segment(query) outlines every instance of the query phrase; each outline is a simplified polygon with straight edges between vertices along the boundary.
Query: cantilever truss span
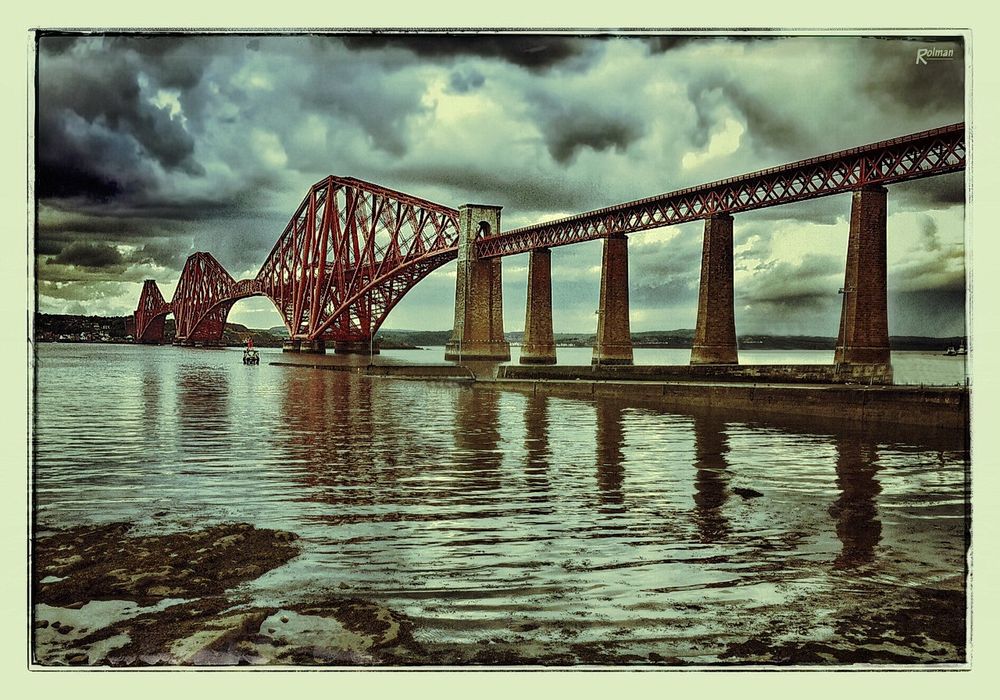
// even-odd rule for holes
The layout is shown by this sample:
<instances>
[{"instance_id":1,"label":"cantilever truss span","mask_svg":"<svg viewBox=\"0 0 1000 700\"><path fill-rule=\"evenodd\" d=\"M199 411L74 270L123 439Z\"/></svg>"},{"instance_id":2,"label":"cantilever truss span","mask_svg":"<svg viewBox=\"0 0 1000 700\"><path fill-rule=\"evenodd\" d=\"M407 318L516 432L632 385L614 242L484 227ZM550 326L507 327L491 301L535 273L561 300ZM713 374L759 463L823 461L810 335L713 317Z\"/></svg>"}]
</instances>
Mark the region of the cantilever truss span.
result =
<instances>
[{"instance_id":1,"label":"cantilever truss span","mask_svg":"<svg viewBox=\"0 0 1000 700\"><path fill-rule=\"evenodd\" d=\"M370 338L403 295L426 275L457 256L458 211L358 179L331 176L314 185L299 206L254 279L237 281L209 253L196 253L188 258L170 305L165 303L154 282L146 281L134 319L135 337L149 341L162 340L162 318L173 311L177 325L176 342L219 342L229 310L237 300L252 296L270 297L284 319L290 337L305 340L357 341ZM159 329L152 321L160 319Z\"/></svg>"}]
</instances>

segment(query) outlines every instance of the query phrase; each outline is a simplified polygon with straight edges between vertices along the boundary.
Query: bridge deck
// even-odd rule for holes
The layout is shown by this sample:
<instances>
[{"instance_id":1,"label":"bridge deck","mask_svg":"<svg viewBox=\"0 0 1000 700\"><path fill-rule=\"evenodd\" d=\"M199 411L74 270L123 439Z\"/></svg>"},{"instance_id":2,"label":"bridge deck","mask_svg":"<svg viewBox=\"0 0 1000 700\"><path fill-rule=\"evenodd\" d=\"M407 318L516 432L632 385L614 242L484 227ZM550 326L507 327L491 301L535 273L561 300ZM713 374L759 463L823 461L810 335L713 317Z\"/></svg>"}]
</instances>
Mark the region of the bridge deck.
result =
<instances>
[{"instance_id":1,"label":"bridge deck","mask_svg":"<svg viewBox=\"0 0 1000 700\"><path fill-rule=\"evenodd\" d=\"M933 129L794 162L730 178L612 206L557 220L515 229L477 242L477 254L483 258L517 254L540 248L548 248L704 219L715 214L728 214L852 191L865 186L888 184L964 170L966 158L964 122Z\"/></svg>"}]
</instances>

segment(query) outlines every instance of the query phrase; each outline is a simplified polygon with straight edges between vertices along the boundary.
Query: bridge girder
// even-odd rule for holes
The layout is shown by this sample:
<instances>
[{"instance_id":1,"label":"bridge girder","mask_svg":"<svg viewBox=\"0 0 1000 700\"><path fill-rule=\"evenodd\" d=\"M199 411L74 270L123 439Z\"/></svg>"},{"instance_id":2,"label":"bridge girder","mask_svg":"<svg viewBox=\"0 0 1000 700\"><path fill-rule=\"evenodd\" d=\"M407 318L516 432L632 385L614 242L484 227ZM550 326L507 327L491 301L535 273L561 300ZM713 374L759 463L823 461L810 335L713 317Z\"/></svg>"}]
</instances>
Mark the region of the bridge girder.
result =
<instances>
[{"instance_id":1,"label":"bridge girder","mask_svg":"<svg viewBox=\"0 0 1000 700\"><path fill-rule=\"evenodd\" d=\"M528 226L485 238L476 244L479 258L497 257L603 238L704 219L717 214L729 214L853 191L869 185L885 185L963 170L965 166L965 125L960 123L791 163L739 176L621 204L549 222Z\"/></svg>"}]
</instances>

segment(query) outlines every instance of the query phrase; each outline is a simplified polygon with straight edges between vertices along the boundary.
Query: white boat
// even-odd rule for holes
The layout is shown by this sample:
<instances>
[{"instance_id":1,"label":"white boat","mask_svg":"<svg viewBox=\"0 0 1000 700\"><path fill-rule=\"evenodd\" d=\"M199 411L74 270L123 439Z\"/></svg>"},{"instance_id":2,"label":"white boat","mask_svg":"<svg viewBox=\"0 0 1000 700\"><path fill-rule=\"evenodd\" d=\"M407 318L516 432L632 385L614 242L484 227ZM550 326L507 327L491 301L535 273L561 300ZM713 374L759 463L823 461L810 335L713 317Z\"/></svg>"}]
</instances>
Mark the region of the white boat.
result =
<instances>
[{"instance_id":1,"label":"white boat","mask_svg":"<svg viewBox=\"0 0 1000 700\"><path fill-rule=\"evenodd\" d=\"M259 353L253 346L253 342L251 338L247 338L247 345L243 353L243 365L258 365L260 361Z\"/></svg>"}]
</instances>

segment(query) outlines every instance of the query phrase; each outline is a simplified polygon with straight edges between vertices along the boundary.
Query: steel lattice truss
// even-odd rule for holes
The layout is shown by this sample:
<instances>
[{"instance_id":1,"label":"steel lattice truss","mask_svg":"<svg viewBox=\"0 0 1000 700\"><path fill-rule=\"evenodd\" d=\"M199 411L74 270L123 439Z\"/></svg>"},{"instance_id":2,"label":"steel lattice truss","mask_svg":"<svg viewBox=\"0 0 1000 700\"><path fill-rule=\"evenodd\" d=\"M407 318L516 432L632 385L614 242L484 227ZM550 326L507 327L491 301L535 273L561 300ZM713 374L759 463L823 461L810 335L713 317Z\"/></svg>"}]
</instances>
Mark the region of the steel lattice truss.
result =
<instances>
[{"instance_id":1,"label":"steel lattice truss","mask_svg":"<svg viewBox=\"0 0 1000 700\"><path fill-rule=\"evenodd\" d=\"M381 325L392 308L411 287L436 268L457 257L458 211L353 178L330 177L313 186L275 245L255 280L260 290L273 300L294 339L360 340L369 338Z\"/></svg>"},{"instance_id":2,"label":"steel lattice truss","mask_svg":"<svg viewBox=\"0 0 1000 700\"><path fill-rule=\"evenodd\" d=\"M165 300L154 280L145 280L138 307L134 314L130 330L133 336L137 342L158 342L162 340L163 330L163 321L166 315L171 312L171 307Z\"/></svg>"},{"instance_id":3,"label":"steel lattice truss","mask_svg":"<svg viewBox=\"0 0 1000 700\"><path fill-rule=\"evenodd\" d=\"M615 234L630 233L703 219L715 214L729 214L846 192L868 185L883 185L964 170L966 161L965 128L963 122L952 125L792 163L728 179L614 206L558 220L517 229L477 242L478 257L496 257L602 238Z\"/></svg>"},{"instance_id":4,"label":"steel lattice truss","mask_svg":"<svg viewBox=\"0 0 1000 700\"><path fill-rule=\"evenodd\" d=\"M458 211L360 180L330 176L312 187L254 279L236 281L209 253L196 253L188 258L171 302L167 305L154 282L146 282L134 320L137 329L150 327L151 318L173 312L177 321L176 342L216 342L220 340L229 310L237 300L251 296L268 295L280 312L293 339L358 341L370 338L405 293L429 273L457 256Z\"/></svg>"},{"instance_id":5,"label":"steel lattice truss","mask_svg":"<svg viewBox=\"0 0 1000 700\"><path fill-rule=\"evenodd\" d=\"M229 310L239 297L234 295L235 280L214 257L207 253L197 252L187 259L171 303L176 322L176 341L218 341L221 336Z\"/></svg>"}]
</instances>

